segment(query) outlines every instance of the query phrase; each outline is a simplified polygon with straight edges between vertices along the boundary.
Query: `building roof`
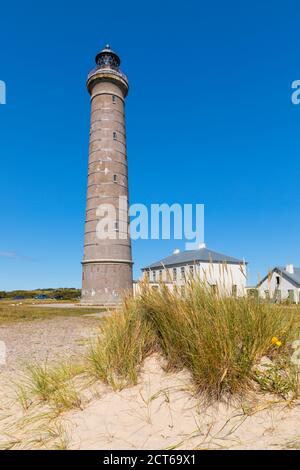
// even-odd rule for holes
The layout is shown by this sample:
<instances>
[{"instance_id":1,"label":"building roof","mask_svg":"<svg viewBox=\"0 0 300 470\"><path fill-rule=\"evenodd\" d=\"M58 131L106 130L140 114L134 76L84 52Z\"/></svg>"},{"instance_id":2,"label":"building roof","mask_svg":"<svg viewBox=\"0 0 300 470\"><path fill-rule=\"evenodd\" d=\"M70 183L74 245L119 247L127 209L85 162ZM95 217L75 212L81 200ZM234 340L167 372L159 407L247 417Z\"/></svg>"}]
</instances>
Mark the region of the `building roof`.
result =
<instances>
[{"instance_id":1,"label":"building roof","mask_svg":"<svg viewBox=\"0 0 300 470\"><path fill-rule=\"evenodd\" d=\"M289 273L291 272L286 271L286 268L281 266L277 266L270 272L273 273L275 272L279 274L284 278L289 281L295 286L300 288L300 268L298 268L294 267L294 273ZM268 278L269 274L269 273L258 283L257 287L258 287Z\"/></svg>"},{"instance_id":2,"label":"building roof","mask_svg":"<svg viewBox=\"0 0 300 470\"><path fill-rule=\"evenodd\" d=\"M195 250L189 250L172 254L172 255L162 259L141 269L146 270L164 267L176 266L177 265L193 264L201 262L221 263L234 264L248 264L241 260L219 253L215 252L205 247Z\"/></svg>"}]
</instances>

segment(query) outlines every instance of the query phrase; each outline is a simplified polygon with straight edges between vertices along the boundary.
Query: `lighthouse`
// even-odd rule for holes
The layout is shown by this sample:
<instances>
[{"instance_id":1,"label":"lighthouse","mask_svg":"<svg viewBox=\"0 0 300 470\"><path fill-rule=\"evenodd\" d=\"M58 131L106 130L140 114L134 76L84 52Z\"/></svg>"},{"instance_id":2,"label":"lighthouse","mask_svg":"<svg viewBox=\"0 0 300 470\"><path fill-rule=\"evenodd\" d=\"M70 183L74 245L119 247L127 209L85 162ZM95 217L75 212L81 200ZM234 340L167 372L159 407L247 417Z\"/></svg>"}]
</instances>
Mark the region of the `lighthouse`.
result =
<instances>
[{"instance_id":1,"label":"lighthouse","mask_svg":"<svg viewBox=\"0 0 300 470\"><path fill-rule=\"evenodd\" d=\"M84 254L82 264L82 303L94 305L115 305L119 304L125 292L132 290L132 265L131 242L129 234L128 205L128 176L125 119L125 99L128 93L129 86L127 77L120 69L120 57L107 45L96 56L96 67L89 73L87 81L87 88L91 98L91 115L86 210L84 245Z\"/></svg>"}]
</instances>

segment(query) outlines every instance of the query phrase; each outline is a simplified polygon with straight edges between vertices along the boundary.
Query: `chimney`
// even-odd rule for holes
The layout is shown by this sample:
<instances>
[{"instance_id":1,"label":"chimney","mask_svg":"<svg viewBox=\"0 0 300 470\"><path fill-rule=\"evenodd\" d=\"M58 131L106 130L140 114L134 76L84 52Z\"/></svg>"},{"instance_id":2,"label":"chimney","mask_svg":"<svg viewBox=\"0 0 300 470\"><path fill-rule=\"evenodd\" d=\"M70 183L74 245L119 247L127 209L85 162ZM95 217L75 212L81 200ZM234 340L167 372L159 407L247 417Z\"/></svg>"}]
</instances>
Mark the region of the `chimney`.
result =
<instances>
[{"instance_id":1,"label":"chimney","mask_svg":"<svg viewBox=\"0 0 300 470\"><path fill-rule=\"evenodd\" d=\"M286 271L287 272L291 274L294 274L294 265L292 264L288 264L285 269Z\"/></svg>"}]
</instances>

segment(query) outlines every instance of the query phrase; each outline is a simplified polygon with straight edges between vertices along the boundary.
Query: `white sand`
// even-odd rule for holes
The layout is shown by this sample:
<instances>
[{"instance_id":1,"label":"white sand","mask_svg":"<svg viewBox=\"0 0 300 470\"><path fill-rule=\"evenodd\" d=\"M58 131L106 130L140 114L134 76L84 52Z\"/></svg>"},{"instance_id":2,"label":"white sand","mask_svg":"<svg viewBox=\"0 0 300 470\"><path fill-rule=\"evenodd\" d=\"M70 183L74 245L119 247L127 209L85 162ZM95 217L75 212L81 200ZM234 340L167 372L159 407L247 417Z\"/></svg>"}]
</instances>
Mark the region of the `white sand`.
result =
<instances>
[{"instance_id":1,"label":"white sand","mask_svg":"<svg viewBox=\"0 0 300 470\"><path fill-rule=\"evenodd\" d=\"M223 404L205 407L192 395L189 373L166 374L160 366L160 360L155 356L146 361L140 382L137 386L117 392L113 392L102 386L101 397L91 401L83 411L71 412L66 416L69 429L70 442L69 447L75 449L162 449L170 448L189 449L223 448L240 449L279 449L300 446L300 410L299 403L288 408L287 403L273 397L257 396L243 403L236 406Z\"/></svg>"},{"instance_id":2,"label":"white sand","mask_svg":"<svg viewBox=\"0 0 300 470\"><path fill-rule=\"evenodd\" d=\"M71 359L83 352L86 338L95 330L94 320L83 319L76 327L69 328L73 319L60 319L61 328L57 329L57 324L44 320L42 326L37 322L32 322L32 326L24 325L22 329L12 326L2 330L2 334L6 333L9 354L6 368L0 370L0 447L7 448L7 441L12 448L53 448L57 446L75 449L165 449L169 448L186 449L271 449L300 448L300 402L289 403L274 396L257 394L239 403L229 405L222 403L205 407L193 393L191 377L187 371L169 374L164 372L161 358L153 356L146 361L140 376L138 385L114 393L109 387L99 383L90 386L83 391L83 409L71 411L60 416L57 421L48 422L36 420L28 427L31 417L50 411L45 406L33 405L25 412L21 408L12 389L11 379L18 382L19 363L30 357L43 362L46 358L57 357L57 352L61 351ZM49 428L59 429L56 438L49 436ZM56 330L55 335L51 328L55 326ZM60 432L61 428L67 432Z\"/></svg>"}]
</instances>

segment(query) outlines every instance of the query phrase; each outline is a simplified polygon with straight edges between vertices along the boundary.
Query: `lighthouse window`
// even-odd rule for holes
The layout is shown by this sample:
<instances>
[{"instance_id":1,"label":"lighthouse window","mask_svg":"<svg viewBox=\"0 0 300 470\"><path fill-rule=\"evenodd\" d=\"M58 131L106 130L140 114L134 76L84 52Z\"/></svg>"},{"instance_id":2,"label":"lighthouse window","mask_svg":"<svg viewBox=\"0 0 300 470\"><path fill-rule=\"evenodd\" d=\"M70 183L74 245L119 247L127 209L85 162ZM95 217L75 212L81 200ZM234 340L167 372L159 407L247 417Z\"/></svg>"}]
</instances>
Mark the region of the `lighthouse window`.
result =
<instances>
[{"instance_id":1,"label":"lighthouse window","mask_svg":"<svg viewBox=\"0 0 300 470\"><path fill-rule=\"evenodd\" d=\"M115 222L114 227L115 225L115 231L118 232L119 231L119 227L118 222Z\"/></svg>"},{"instance_id":2,"label":"lighthouse window","mask_svg":"<svg viewBox=\"0 0 300 470\"><path fill-rule=\"evenodd\" d=\"M116 103L116 96L114 95L112 95L112 102L115 103Z\"/></svg>"},{"instance_id":3,"label":"lighthouse window","mask_svg":"<svg viewBox=\"0 0 300 470\"><path fill-rule=\"evenodd\" d=\"M113 132L113 139L116 140L117 140L117 136L116 132Z\"/></svg>"},{"instance_id":4,"label":"lighthouse window","mask_svg":"<svg viewBox=\"0 0 300 470\"><path fill-rule=\"evenodd\" d=\"M115 173L113 176L113 181L116 182L117 182L117 176Z\"/></svg>"}]
</instances>

